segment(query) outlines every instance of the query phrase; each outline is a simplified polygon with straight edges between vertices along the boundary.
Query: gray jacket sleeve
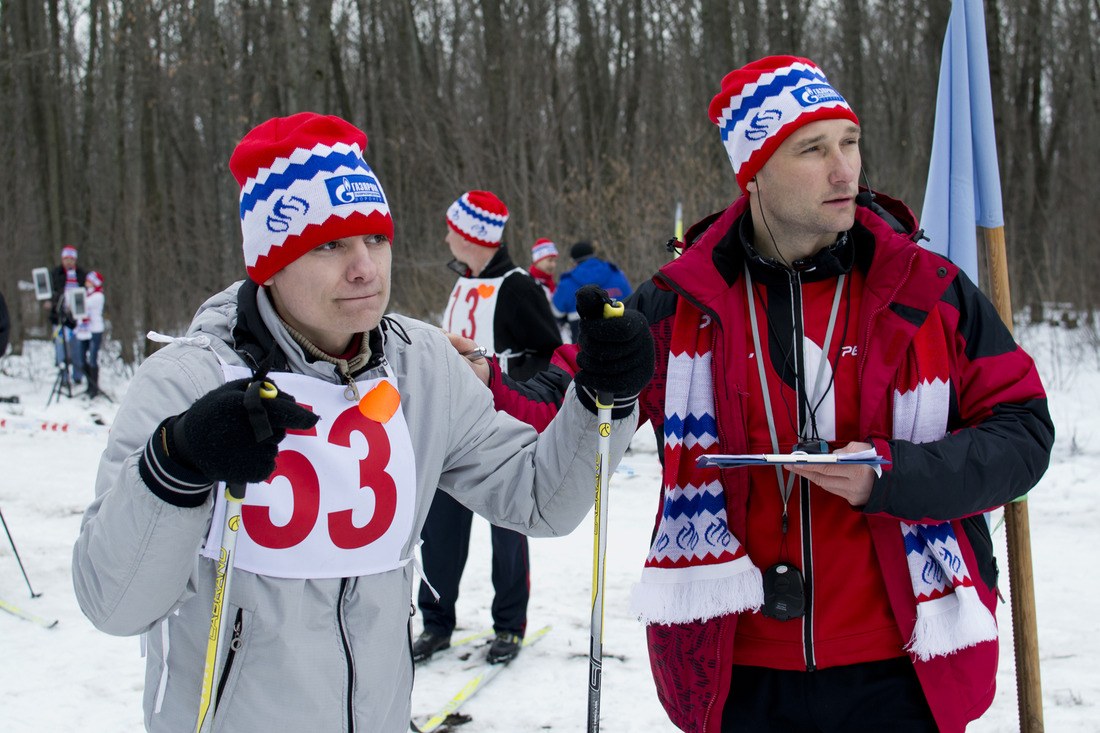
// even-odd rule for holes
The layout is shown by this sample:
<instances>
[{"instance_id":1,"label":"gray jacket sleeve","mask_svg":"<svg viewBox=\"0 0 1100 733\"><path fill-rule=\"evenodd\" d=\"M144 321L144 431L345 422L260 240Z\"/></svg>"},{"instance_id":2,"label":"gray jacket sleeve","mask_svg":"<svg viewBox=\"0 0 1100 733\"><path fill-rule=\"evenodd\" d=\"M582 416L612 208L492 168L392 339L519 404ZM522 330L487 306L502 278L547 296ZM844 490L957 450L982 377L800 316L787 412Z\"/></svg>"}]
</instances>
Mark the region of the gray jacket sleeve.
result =
<instances>
[{"instance_id":1,"label":"gray jacket sleeve","mask_svg":"<svg viewBox=\"0 0 1100 733\"><path fill-rule=\"evenodd\" d=\"M101 630L121 636L143 632L189 597L199 549L208 530L213 501L194 508L178 508L156 497L139 477L138 462L145 445L161 420L186 410L200 396L223 383L220 368L214 355L204 349L171 344L150 357L139 367L116 416L97 474L94 500L85 513L73 555L73 579L76 596L83 612Z\"/></svg>"},{"instance_id":2,"label":"gray jacket sleeve","mask_svg":"<svg viewBox=\"0 0 1100 733\"><path fill-rule=\"evenodd\" d=\"M431 486L423 486L429 498L436 486L493 523L532 536L556 536L569 533L580 523L594 503L598 417L583 407L570 386L558 414L541 435L525 423L495 409L491 391L483 385L437 329L432 333L409 327L412 342L428 350L402 366L409 378L430 363L430 393L440 398L426 401L414 394L402 399L416 450L418 482L428 481ZM609 471L614 470L629 444L637 424L637 407L630 416L612 422ZM434 450L420 448L428 434L446 442ZM421 524L428 508L424 505Z\"/></svg>"}]
</instances>

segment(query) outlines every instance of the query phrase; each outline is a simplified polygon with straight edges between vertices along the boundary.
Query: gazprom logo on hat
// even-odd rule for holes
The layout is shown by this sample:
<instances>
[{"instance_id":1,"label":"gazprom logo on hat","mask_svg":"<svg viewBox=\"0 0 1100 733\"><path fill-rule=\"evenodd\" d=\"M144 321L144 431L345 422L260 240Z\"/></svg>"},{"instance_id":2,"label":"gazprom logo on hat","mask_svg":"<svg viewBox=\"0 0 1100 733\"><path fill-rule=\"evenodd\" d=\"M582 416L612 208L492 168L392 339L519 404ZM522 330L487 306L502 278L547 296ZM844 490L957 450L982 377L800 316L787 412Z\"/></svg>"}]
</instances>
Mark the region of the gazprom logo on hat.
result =
<instances>
[{"instance_id":1,"label":"gazprom logo on hat","mask_svg":"<svg viewBox=\"0 0 1100 733\"><path fill-rule=\"evenodd\" d=\"M366 175L346 175L327 179L326 184L332 205L337 206L345 204L362 203L375 203L384 204L385 200L382 190L374 177Z\"/></svg>"},{"instance_id":2,"label":"gazprom logo on hat","mask_svg":"<svg viewBox=\"0 0 1100 733\"><path fill-rule=\"evenodd\" d=\"M810 84L795 89L791 92L802 107L809 107L830 102L845 102L844 98L828 84Z\"/></svg>"}]
</instances>

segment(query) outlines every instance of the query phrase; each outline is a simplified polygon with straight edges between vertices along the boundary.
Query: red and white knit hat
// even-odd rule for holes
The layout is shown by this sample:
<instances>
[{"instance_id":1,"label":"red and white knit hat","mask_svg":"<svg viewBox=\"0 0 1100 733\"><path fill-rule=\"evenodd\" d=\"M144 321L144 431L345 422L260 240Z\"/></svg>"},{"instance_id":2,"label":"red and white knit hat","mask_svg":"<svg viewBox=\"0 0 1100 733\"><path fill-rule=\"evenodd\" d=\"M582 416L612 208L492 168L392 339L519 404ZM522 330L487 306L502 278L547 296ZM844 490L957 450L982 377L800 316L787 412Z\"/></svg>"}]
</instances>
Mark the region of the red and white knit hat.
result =
<instances>
[{"instance_id":1,"label":"red and white knit hat","mask_svg":"<svg viewBox=\"0 0 1100 733\"><path fill-rule=\"evenodd\" d=\"M363 158L368 139L360 129L337 117L304 112L283 118L273 118L252 129L235 148L229 166L240 186L240 211L245 263L250 279L260 284L314 247L345 237L381 234L392 240L393 226L388 203L378 179Z\"/></svg>"},{"instance_id":2,"label":"red and white knit hat","mask_svg":"<svg viewBox=\"0 0 1100 733\"><path fill-rule=\"evenodd\" d=\"M541 261L553 257L558 257L559 253L554 243L550 240L544 238L538 239L532 247L532 263L536 264Z\"/></svg>"},{"instance_id":3,"label":"red and white knit hat","mask_svg":"<svg viewBox=\"0 0 1100 733\"><path fill-rule=\"evenodd\" d=\"M449 207L446 217L448 225L467 240L476 244L487 247L498 247L501 241L504 227L509 215L507 208L501 200L491 192L474 190L465 193Z\"/></svg>"},{"instance_id":4,"label":"red and white knit hat","mask_svg":"<svg viewBox=\"0 0 1100 733\"><path fill-rule=\"evenodd\" d=\"M97 271L92 271L87 273L85 279L85 287L92 292L101 291L102 289L103 282L101 274Z\"/></svg>"},{"instance_id":5,"label":"red and white knit hat","mask_svg":"<svg viewBox=\"0 0 1100 733\"><path fill-rule=\"evenodd\" d=\"M721 92L714 97L709 107L709 118L718 125L739 186L744 192L747 184L765 164L782 142L799 128L811 122L824 119L848 119L858 125L858 119L845 100L829 83L823 72L809 59L790 56L774 56L761 59L729 73L723 79Z\"/></svg>"},{"instance_id":6,"label":"red and white knit hat","mask_svg":"<svg viewBox=\"0 0 1100 733\"><path fill-rule=\"evenodd\" d=\"M72 246L64 246L61 251L61 258L70 258L77 259L78 255L77 249Z\"/></svg>"}]
</instances>

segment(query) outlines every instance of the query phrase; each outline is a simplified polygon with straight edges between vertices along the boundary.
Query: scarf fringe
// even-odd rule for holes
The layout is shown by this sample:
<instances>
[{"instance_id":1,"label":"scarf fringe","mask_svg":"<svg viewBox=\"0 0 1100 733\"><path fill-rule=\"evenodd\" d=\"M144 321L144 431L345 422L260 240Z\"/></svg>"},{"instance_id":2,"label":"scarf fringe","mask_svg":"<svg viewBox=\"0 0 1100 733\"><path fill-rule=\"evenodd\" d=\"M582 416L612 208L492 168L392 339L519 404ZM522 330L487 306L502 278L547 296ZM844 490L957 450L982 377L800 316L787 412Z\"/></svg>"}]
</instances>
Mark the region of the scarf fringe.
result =
<instances>
[{"instance_id":1,"label":"scarf fringe","mask_svg":"<svg viewBox=\"0 0 1100 733\"><path fill-rule=\"evenodd\" d=\"M730 562L715 566L677 569L647 568L643 570L642 580L633 587L631 597L631 611L643 624L678 624L702 621L721 616L759 609L763 603L762 575L746 555Z\"/></svg>"},{"instance_id":2,"label":"scarf fringe","mask_svg":"<svg viewBox=\"0 0 1100 733\"><path fill-rule=\"evenodd\" d=\"M952 594L917 604L917 619L912 636L905 649L923 662L937 656L947 656L959 650L999 638L995 618L981 601L974 586L955 587Z\"/></svg>"}]
</instances>

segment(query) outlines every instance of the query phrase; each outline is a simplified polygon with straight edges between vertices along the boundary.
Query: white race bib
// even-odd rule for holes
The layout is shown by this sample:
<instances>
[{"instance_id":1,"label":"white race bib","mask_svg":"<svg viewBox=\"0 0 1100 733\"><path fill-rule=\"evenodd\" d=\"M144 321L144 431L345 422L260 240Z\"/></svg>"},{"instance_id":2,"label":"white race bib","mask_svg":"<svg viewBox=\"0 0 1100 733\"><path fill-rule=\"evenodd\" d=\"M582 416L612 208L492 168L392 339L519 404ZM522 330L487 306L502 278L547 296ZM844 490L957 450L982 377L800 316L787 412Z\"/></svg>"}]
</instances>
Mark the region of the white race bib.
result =
<instances>
[{"instance_id":1,"label":"white race bib","mask_svg":"<svg viewBox=\"0 0 1100 733\"><path fill-rule=\"evenodd\" d=\"M412 559L401 556L412 531L415 506L415 460L407 424L399 405L388 421L381 423L363 416L358 404L345 398L345 387L292 373L274 373L265 378L320 416L319 422L309 431L290 431L280 445L274 474L264 483L248 484L241 514L243 532L239 530L234 565L251 573L282 578L340 578L382 573L403 566ZM202 552L206 558L218 558L226 506L223 485L219 483L210 535ZM386 378L356 382L363 396L385 381L396 389L396 381L390 373ZM252 376L247 369L223 364L226 381Z\"/></svg>"},{"instance_id":2,"label":"white race bib","mask_svg":"<svg viewBox=\"0 0 1100 733\"><path fill-rule=\"evenodd\" d=\"M459 278L452 291L443 319L442 326L446 330L471 339L481 347L496 355L501 354L495 347L495 336L494 332L495 312L501 286L506 278L516 272L526 275L523 270L517 268L498 278Z\"/></svg>"}]
</instances>

